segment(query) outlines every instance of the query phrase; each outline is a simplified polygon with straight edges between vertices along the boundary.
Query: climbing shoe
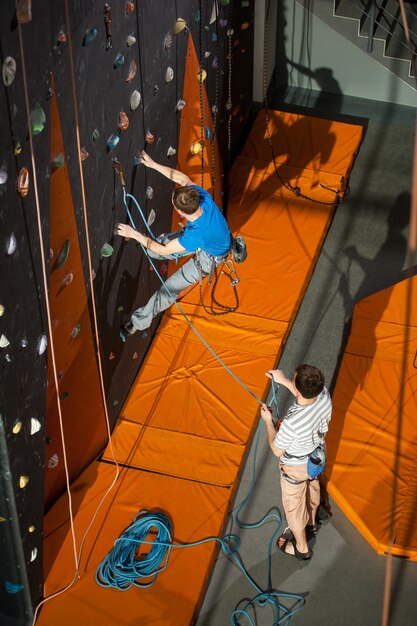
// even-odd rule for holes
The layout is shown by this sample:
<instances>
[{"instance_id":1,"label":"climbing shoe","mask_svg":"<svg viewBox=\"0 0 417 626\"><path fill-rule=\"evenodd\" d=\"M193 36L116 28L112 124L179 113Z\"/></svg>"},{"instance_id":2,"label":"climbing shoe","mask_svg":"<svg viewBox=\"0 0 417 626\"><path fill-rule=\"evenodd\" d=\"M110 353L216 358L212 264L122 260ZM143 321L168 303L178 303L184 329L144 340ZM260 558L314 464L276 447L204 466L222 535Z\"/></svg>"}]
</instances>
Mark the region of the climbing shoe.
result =
<instances>
[{"instance_id":1,"label":"climbing shoe","mask_svg":"<svg viewBox=\"0 0 417 626\"><path fill-rule=\"evenodd\" d=\"M124 342L125 342L127 337L135 333L137 329L135 328L131 322L129 322L124 325L121 326L119 330L119 335L123 343Z\"/></svg>"}]
</instances>

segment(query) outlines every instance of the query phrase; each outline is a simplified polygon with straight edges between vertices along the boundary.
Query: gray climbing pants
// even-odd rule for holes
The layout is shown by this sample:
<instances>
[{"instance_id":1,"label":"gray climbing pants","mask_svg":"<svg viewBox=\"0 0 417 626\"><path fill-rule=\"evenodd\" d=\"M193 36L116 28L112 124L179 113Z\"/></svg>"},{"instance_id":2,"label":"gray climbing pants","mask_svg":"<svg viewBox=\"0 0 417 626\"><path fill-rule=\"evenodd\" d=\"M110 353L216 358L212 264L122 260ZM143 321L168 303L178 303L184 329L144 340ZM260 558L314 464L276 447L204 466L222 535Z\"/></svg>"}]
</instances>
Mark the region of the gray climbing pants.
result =
<instances>
[{"instance_id":1,"label":"gray climbing pants","mask_svg":"<svg viewBox=\"0 0 417 626\"><path fill-rule=\"evenodd\" d=\"M136 330L145 330L151 325L153 318L161 312L167 309L177 298L182 291L200 280L200 272L197 266L197 258L193 255L187 262L165 281L165 285L169 290L169 294L164 284L155 292L146 305L134 311L131 317L131 322ZM200 253L201 277L207 276L210 272L214 258L217 267L223 261L227 254L221 257L213 257L202 251ZM148 251L149 256L156 259L163 260L174 258L173 256L161 256Z\"/></svg>"}]
</instances>

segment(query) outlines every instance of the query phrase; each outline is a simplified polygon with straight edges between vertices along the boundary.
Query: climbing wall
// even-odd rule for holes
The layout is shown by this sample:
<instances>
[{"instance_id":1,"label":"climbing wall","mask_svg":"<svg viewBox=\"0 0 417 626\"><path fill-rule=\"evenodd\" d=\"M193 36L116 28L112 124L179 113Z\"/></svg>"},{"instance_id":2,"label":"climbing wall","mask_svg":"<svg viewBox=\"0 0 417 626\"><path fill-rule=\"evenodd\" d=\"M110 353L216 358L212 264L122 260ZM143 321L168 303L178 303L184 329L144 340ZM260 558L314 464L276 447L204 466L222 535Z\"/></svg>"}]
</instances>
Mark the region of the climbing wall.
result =
<instances>
[{"instance_id":1,"label":"climbing wall","mask_svg":"<svg viewBox=\"0 0 417 626\"><path fill-rule=\"evenodd\" d=\"M6 456L1 479L11 483L15 508L0 502L0 543L3 568L0 574L0 612L2 623L10 618L15 626L42 594L42 501L47 510L65 487L63 457L57 399L61 405L70 479L74 479L99 451L105 441L104 407L97 372L96 336L92 317L92 279L94 288L106 398L111 424L115 421L153 338L158 320L147 333L138 334L124 347L119 342L118 329L134 308L145 302L159 283L136 244L113 237L114 223L127 220L119 178L113 171L113 157L121 162L128 192L135 194L155 234L171 229L171 182L138 165L137 153L145 147L154 159L176 168L180 122L188 107L183 85L189 35L193 37L196 53L205 71L204 85L214 117L199 132L203 143L218 135L220 156L226 168L250 113L252 93L253 2L219 2L217 17L213 3L194 0L110 3L110 11L94 0L68 0L68 23L65 0L17 2L18 12L27 7L21 24L34 146L34 154L51 311L51 320L56 350L58 389L53 381L45 308L37 227L35 194L24 95L24 80L14 0L5 0L0 7L0 48L3 77L0 99L0 189L2 228L0 327L2 376L0 414L4 427ZM92 272L88 265L84 205L88 219ZM11 531L13 523L18 531L14 538L24 548L19 563ZM81 162L79 166L74 96L78 114ZM139 228L144 228L133 206L133 216ZM75 94L71 80L71 66L74 70ZM215 176L221 178L217 161Z\"/></svg>"},{"instance_id":2,"label":"climbing wall","mask_svg":"<svg viewBox=\"0 0 417 626\"><path fill-rule=\"evenodd\" d=\"M362 137L362 127L279 112L270 112L269 130L272 137L277 170L271 162L263 111L256 120L246 146L231 169L228 220L233 232L243 234L248 244L248 259L239 269L239 311L223 317L209 317L201 306L198 287L183 295L179 305L201 334L198 338L175 305L166 312L112 434L112 445L107 447L101 459L90 464L74 484L74 526L78 538L90 527L80 564L80 579L65 593L47 603L41 613L38 626L69 625L76 619L79 626L149 623L177 626L194 623L218 548L212 540L194 547L172 550L168 566L160 574L155 583L144 588L132 587L125 591L97 585L95 570L140 511L165 512L172 522L174 543L192 542L222 534L247 447L257 422L258 398L265 398L268 380L263 374L276 364L312 272L334 210L335 190L343 191ZM45 526L46 594L52 594L72 581L72 544L66 498L61 498L48 513ZM181 137L188 149L180 146L180 157L190 164L192 180L199 182L200 173L192 169L195 156L189 150L199 126L187 120L188 135L181 128ZM188 91L197 100L194 53L190 45L187 60ZM93 521L98 503L115 476L114 457L120 465L120 477ZM230 302L230 281L223 280L217 294L222 303ZM222 360L222 364L201 340L201 335ZM241 380L242 385L225 371L224 364ZM290 188L297 186L304 197L296 196ZM210 163L206 149L203 154L205 167ZM209 290L206 285L204 300L209 304ZM263 271L268 257L268 272Z\"/></svg>"}]
</instances>

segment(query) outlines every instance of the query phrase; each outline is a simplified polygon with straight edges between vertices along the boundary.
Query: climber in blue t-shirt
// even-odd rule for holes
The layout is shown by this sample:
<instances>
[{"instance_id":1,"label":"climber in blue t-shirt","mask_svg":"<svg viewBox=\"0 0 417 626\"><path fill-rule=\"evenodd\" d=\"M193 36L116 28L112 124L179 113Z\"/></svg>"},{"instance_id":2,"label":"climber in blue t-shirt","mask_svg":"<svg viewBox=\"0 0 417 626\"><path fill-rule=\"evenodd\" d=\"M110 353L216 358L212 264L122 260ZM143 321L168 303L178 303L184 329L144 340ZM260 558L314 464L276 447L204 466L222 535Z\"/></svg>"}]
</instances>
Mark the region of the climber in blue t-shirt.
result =
<instances>
[{"instance_id":1,"label":"climber in blue t-shirt","mask_svg":"<svg viewBox=\"0 0 417 626\"><path fill-rule=\"evenodd\" d=\"M149 327L154 317L172 304L183 290L209 274L215 266L221 263L228 254L231 247L231 234L225 219L208 192L193 183L187 175L175 169L157 163L143 150L139 156L140 163L157 171L181 186L174 190L172 200L174 209L188 222L182 231L161 236L154 240L138 232L129 225L118 223L114 232L123 237L136 240L146 248L150 256L157 259L172 258L176 254L197 253L165 282L170 294L163 285L155 292L146 305L136 310L131 317L131 321L121 327L120 334L123 341L137 330L143 330Z\"/></svg>"}]
</instances>

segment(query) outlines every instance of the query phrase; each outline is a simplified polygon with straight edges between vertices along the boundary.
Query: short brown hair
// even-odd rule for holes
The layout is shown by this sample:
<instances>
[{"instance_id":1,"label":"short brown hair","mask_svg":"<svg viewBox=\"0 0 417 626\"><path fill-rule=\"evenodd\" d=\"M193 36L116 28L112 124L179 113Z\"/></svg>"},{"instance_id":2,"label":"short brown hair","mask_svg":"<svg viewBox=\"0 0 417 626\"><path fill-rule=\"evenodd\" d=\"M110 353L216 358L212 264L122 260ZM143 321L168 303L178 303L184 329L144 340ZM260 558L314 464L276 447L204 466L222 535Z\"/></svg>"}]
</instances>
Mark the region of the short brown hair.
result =
<instances>
[{"instance_id":1,"label":"short brown hair","mask_svg":"<svg viewBox=\"0 0 417 626\"><path fill-rule=\"evenodd\" d=\"M175 208L185 213L190 215L196 212L199 207L200 201L199 193L197 189L193 187L187 186L178 187L174 190L172 198L173 203Z\"/></svg>"},{"instance_id":2,"label":"short brown hair","mask_svg":"<svg viewBox=\"0 0 417 626\"><path fill-rule=\"evenodd\" d=\"M323 373L317 367L306 364L300 364L295 370L295 376L294 383L296 388L303 397L307 399L312 399L319 395L323 390L325 381Z\"/></svg>"}]
</instances>

